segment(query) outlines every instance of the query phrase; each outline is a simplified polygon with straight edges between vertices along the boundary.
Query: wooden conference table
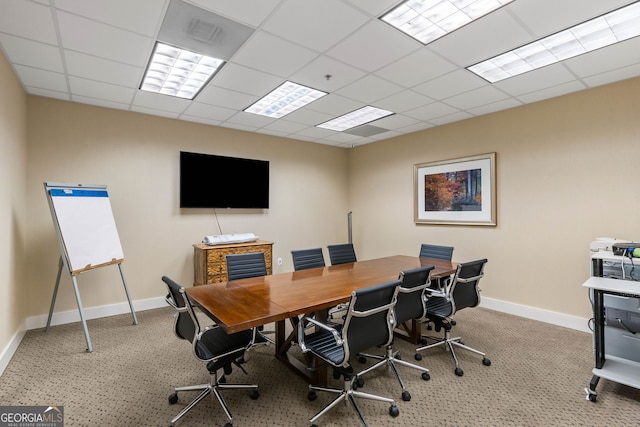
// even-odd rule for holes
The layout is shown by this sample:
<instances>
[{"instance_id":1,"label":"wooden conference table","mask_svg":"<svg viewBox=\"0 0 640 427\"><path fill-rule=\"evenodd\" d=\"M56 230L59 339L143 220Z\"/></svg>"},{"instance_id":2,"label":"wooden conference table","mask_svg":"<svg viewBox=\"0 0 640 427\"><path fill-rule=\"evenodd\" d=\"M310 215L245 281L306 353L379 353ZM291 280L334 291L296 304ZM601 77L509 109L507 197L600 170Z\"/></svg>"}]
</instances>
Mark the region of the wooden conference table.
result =
<instances>
[{"instance_id":1,"label":"wooden conference table","mask_svg":"<svg viewBox=\"0 0 640 427\"><path fill-rule=\"evenodd\" d=\"M315 360L309 355L304 362L288 353L296 334L295 329L286 335L286 320L301 314L316 312L325 313L330 308L350 300L351 291L397 279L400 271L430 265L436 266L431 275L432 278L449 276L455 272L457 264L449 261L399 255L357 262L278 274L191 287L186 289L186 293L201 309L227 332L232 333L275 322L276 326L275 349L277 358L310 383L321 384L326 382L326 374L321 367L315 367ZM405 326L405 338L417 343L420 337L420 324L414 321L411 327Z\"/></svg>"}]
</instances>

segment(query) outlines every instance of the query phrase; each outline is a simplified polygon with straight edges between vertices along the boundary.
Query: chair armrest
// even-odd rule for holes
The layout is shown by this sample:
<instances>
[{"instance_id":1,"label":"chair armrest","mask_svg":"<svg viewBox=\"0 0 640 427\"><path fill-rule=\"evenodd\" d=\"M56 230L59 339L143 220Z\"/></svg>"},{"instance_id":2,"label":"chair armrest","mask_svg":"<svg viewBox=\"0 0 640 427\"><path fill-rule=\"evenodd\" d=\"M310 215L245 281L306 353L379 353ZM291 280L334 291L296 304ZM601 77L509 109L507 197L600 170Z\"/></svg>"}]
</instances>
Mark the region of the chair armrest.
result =
<instances>
[{"instance_id":1,"label":"chair armrest","mask_svg":"<svg viewBox=\"0 0 640 427\"><path fill-rule=\"evenodd\" d=\"M425 296L428 298L433 297L437 297L446 298L448 294L444 291L439 289L435 289L427 288L425 291Z\"/></svg>"},{"instance_id":2,"label":"chair armrest","mask_svg":"<svg viewBox=\"0 0 640 427\"><path fill-rule=\"evenodd\" d=\"M298 324L298 342L303 353L309 351L305 344L305 335L304 331L311 325L315 326L325 331L330 333L335 341L336 345L343 346L343 340L340 334L336 329L329 326L312 318L307 317L303 317Z\"/></svg>"}]
</instances>

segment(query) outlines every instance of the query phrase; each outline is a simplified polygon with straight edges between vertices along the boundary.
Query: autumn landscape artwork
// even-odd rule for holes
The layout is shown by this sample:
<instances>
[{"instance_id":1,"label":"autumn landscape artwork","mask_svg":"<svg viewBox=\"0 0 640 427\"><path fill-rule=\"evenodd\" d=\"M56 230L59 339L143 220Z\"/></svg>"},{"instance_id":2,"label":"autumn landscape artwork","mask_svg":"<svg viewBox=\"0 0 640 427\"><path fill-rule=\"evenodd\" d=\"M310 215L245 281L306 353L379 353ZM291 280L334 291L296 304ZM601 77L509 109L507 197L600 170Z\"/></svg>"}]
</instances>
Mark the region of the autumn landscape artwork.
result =
<instances>
[{"instance_id":1,"label":"autumn landscape artwork","mask_svg":"<svg viewBox=\"0 0 640 427\"><path fill-rule=\"evenodd\" d=\"M450 172L431 174L424 176L424 207L425 211L439 212L446 211L450 212L461 211L480 211L482 207L482 169L477 169L461 170Z\"/></svg>"}]
</instances>

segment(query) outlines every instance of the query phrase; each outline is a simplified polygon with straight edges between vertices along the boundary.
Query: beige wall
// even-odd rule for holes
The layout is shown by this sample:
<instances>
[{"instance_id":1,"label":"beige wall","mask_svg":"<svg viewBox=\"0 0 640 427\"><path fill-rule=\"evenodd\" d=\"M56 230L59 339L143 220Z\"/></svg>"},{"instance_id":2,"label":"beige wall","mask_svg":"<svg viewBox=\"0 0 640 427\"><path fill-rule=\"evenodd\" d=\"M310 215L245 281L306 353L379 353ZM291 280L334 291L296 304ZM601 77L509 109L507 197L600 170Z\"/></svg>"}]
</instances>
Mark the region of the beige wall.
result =
<instances>
[{"instance_id":1,"label":"beige wall","mask_svg":"<svg viewBox=\"0 0 640 427\"><path fill-rule=\"evenodd\" d=\"M26 318L46 315L50 304L59 253L42 183L48 181L107 184L126 259L124 267L133 300L162 297L161 275L166 274L188 285L192 279L192 244L209 234L220 233L213 210L182 210L178 208L178 151L186 150L270 160L271 164L271 208L264 211L217 210L222 233L253 232L274 243L274 256L285 260L279 271L292 270L289 250L346 241L346 213L353 210L354 238L359 258L364 259L396 253L415 255L421 242L455 245L454 258L459 261L489 257L483 297L583 317L590 317L587 295L580 285L589 274L588 245L595 237L606 236L640 240L640 232L634 214L640 205L633 179L640 147L640 78L627 81L348 150L227 129L25 95L5 61L0 64L0 142L3 148L0 169L5 186L0 189L0 218L5 238L0 242L3 297L0 301L0 348L5 348ZM498 227L414 225L413 220L413 164L466 156L497 152ZM126 301L115 266L83 273L78 279L85 307L96 307ZM55 312L77 309L68 277L63 276Z\"/></svg>"},{"instance_id":2,"label":"beige wall","mask_svg":"<svg viewBox=\"0 0 640 427\"><path fill-rule=\"evenodd\" d=\"M393 253L416 255L422 242L455 246L454 260L465 261L485 257L489 260L482 285L484 298L491 298L586 318L591 316L586 291L580 286L590 273L589 243L597 237L610 237L640 241L640 228L635 212L640 211L640 199L635 178L640 157L640 78L593 89L356 148L350 151L349 175L349 201L353 211L354 235L359 253L366 259ZM497 152L497 227L418 225L413 223L413 164L468 156L490 152Z\"/></svg>"},{"instance_id":3,"label":"beige wall","mask_svg":"<svg viewBox=\"0 0 640 427\"><path fill-rule=\"evenodd\" d=\"M125 256L124 269L132 300L139 300L163 296L165 292L160 277L165 274L188 286L193 282L192 244L200 242L204 236L220 233L213 209L178 209L179 150L270 160L270 210L216 210L222 233L254 232L262 239L274 242L274 258L282 257L284 262L279 271L292 270L290 250L312 246L321 246L346 240L347 186L347 151L343 149L128 112L101 108L37 97L28 97L29 120L28 225L27 257L38 268L30 268L23 288L29 295L28 316L46 315L51 299L59 255L53 226L43 187L45 181L91 184L106 184ZM117 267L111 266L80 274L77 279L85 308L126 301ZM56 304L56 312L76 309L71 280L64 274ZM226 182L202 182L203 188L215 189L241 177L231 176Z\"/></svg>"},{"instance_id":4,"label":"beige wall","mask_svg":"<svg viewBox=\"0 0 640 427\"><path fill-rule=\"evenodd\" d=\"M0 355L19 329L25 317L25 300L28 296L21 291L24 284L26 261L25 255L27 192L26 180L27 168L27 118L26 97L19 82L3 56L0 53L0 128L0 208L0 296L0 325Z\"/></svg>"}]
</instances>

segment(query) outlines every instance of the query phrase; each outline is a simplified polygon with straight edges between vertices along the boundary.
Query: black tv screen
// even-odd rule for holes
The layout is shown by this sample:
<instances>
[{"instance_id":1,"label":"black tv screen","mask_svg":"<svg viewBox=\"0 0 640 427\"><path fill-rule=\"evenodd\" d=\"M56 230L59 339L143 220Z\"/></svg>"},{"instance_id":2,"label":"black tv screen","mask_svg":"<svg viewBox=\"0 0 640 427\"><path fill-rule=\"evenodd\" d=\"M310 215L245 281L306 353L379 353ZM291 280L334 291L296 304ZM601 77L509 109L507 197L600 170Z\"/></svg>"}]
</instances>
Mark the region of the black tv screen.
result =
<instances>
[{"instance_id":1,"label":"black tv screen","mask_svg":"<svg viewBox=\"0 0 640 427\"><path fill-rule=\"evenodd\" d=\"M187 152L180 151L180 208L231 208L264 209L269 207L269 161Z\"/></svg>"}]
</instances>

